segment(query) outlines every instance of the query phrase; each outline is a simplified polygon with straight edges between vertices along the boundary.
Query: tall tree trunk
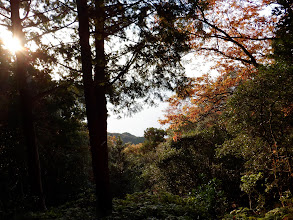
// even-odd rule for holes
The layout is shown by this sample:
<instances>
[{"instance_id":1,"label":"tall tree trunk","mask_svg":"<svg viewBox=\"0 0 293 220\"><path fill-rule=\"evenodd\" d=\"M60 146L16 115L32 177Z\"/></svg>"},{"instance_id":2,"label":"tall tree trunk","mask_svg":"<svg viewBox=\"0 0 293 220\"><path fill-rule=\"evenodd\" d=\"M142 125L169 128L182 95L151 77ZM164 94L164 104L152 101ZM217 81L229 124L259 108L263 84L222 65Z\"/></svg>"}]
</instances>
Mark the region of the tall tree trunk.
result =
<instances>
[{"instance_id":1,"label":"tall tree trunk","mask_svg":"<svg viewBox=\"0 0 293 220\"><path fill-rule=\"evenodd\" d=\"M20 97L20 101L22 117L22 122L23 128L27 149L28 161L27 159L28 167L28 172L30 181L31 193L37 197L37 204L36 208L39 210L46 210L46 208L42 185L40 163L38 149L36 142L35 128L34 127L33 110L32 97L28 83L29 78L27 72L28 61L26 56L25 51L20 50L16 52L16 75L19 93ZM20 0L11 0L11 12L12 30L14 37L18 38L23 47L25 39L22 29L21 21L19 13L20 5Z\"/></svg>"},{"instance_id":2,"label":"tall tree trunk","mask_svg":"<svg viewBox=\"0 0 293 220\"><path fill-rule=\"evenodd\" d=\"M107 131L107 110L106 91L106 87L108 83L106 75L106 64L104 42L105 36L104 29L105 19L105 15L104 0L95 0L95 16L96 14L95 23L95 51L96 55L95 66L95 75L94 79L95 91L95 96L97 104L97 126L98 126L97 130L98 134L97 141L97 147L91 150L96 161L95 162L97 168L96 172L99 179L96 184L97 188L98 204L102 208L101 213L106 214L110 212L112 208L112 197L110 189L108 159Z\"/></svg>"},{"instance_id":3,"label":"tall tree trunk","mask_svg":"<svg viewBox=\"0 0 293 220\"><path fill-rule=\"evenodd\" d=\"M77 5L79 24L79 32L81 51L82 69L83 75L84 89L86 105L86 109L92 157L92 165L96 186L97 208L97 213L99 217L105 216L111 212L112 206L112 199L110 190L108 160L107 137L107 113L105 91L105 66L104 43L104 38L95 38L96 42L97 65L95 67L95 79L93 79L92 71L93 67L92 63L91 50L89 39L90 35L89 30L89 17L87 5L87 0L76 0ZM104 26L103 23L99 25ZM99 36L103 36L103 32L102 34Z\"/></svg>"}]
</instances>

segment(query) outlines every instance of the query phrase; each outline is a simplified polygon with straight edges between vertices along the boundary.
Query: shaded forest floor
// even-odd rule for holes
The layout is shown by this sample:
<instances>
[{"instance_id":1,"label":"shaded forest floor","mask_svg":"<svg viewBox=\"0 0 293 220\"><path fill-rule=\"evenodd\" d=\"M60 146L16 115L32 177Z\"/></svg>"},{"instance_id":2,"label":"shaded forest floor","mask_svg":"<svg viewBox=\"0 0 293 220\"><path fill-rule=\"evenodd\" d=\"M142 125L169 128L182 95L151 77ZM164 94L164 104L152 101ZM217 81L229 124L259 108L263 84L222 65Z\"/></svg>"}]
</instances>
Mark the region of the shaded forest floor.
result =
<instances>
[{"instance_id":1,"label":"shaded forest floor","mask_svg":"<svg viewBox=\"0 0 293 220\"><path fill-rule=\"evenodd\" d=\"M162 192L154 194L149 192L137 192L139 193L130 194L125 197L125 199L114 199L113 206L113 211L111 215L102 220L121 219L122 220L157 219L182 219L186 220L203 219L212 220L217 219L230 220L234 219L251 220L288 220L293 219L293 211L292 200L288 201L287 206L259 212L253 211L246 208L242 208L235 209L221 216L217 216L215 212L206 204L201 204L195 203L194 197L190 196L182 197L165 192ZM16 219L38 219L79 220L83 219L90 220L95 220L95 210L93 207L95 203L95 196L91 193L87 192L80 195L80 198L76 200L57 207L48 209L48 211L43 213L27 213L23 218L13 218Z\"/></svg>"}]
</instances>

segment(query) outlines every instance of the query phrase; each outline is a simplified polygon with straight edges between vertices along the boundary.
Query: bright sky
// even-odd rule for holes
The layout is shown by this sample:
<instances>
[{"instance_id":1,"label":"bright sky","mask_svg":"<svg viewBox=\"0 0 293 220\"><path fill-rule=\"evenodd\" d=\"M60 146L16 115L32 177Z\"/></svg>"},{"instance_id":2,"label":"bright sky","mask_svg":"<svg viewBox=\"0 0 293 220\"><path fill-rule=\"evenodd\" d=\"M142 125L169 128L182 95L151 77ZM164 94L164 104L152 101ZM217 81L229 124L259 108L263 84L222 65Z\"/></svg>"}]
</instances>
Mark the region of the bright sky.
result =
<instances>
[{"instance_id":1,"label":"bright sky","mask_svg":"<svg viewBox=\"0 0 293 220\"><path fill-rule=\"evenodd\" d=\"M163 118L164 112L167 108L169 104L162 102L160 102L158 107L153 107L145 106L141 112L135 114L130 117L124 117L121 119L117 119L117 116L110 116L108 119L108 132L116 132L120 133L127 132L137 136L143 136L144 130L150 127L163 128L158 122L158 120ZM210 70L211 64L209 60L207 60L203 57L199 57L195 58L194 55L190 54L185 57L183 64L186 70L186 75L196 77L206 73L213 75L217 74ZM16 42L11 41L12 37L10 33L6 31L7 32L1 31L4 30L0 27L1 36L0 36L7 45L12 50L17 50L18 46Z\"/></svg>"},{"instance_id":2,"label":"bright sky","mask_svg":"<svg viewBox=\"0 0 293 220\"><path fill-rule=\"evenodd\" d=\"M145 108L140 112L135 114L130 117L125 117L117 120L117 116L113 115L108 118L108 132L116 133L120 133L127 132L132 134L136 136L143 136L144 134L144 130L145 130L150 127L160 128L164 128L158 123L158 119L163 117L164 112L163 111L167 108L168 104L163 102L161 102L158 107L149 107L145 106Z\"/></svg>"},{"instance_id":3,"label":"bright sky","mask_svg":"<svg viewBox=\"0 0 293 220\"><path fill-rule=\"evenodd\" d=\"M108 132L119 133L127 132L132 134L136 136L143 136L146 129L150 127L160 128L164 128L164 126L160 125L158 121L159 119L163 119L164 113L168 106L168 103L164 102L158 102L158 107L153 107L145 106L141 112L134 114L130 117L131 116L126 116L119 119L117 115L111 115L111 111L108 120ZM183 62L186 72L187 76L199 76L203 74L208 72L210 67L210 61L203 62L205 57L196 58L191 53L184 58ZM18 49L16 42L12 41L12 37L9 32L5 32L1 37L6 45L10 50L14 50Z\"/></svg>"},{"instance_id":4,"label":"bright sky","mask_svg":"<svg viewBox=\"0 0 293 220\"><path fill-rule=\"evenodd\" d=\"M143 136L146 129L150 127L161 128L165 128L157 122L159 119L163 119L164 113L168 106L168 103L164 102L159 102L158 107L150 107L146 106L141 112L135 114L130 117L122 117L121 119L117 119L117 116L110 116L108 119L108 132L116 133L121 133L126 132L130 133L136 136ZM216 73L210 70L211 65L210 61L207 60L203 57L199 57L196 59L193 54L189 54L184 58L183 65L185 69L187 76L196 77L200 76L205 73L216 74Z\"/></svg>"},{"instance_id":5,"label":"bright sky","mask_svg":"<svg viewBox=\"0 0 293 220\"><path fill-rule=\"evenodd\" d=\"M14 53L16 53L14 52L21 49L21 45L18 39L14 38L13 37L11 33L12 32L4 31L6 32L2 32L1 36L2 42L3 40L4 46L7 50L8 49Z\"/></svg>"}]
</instances>

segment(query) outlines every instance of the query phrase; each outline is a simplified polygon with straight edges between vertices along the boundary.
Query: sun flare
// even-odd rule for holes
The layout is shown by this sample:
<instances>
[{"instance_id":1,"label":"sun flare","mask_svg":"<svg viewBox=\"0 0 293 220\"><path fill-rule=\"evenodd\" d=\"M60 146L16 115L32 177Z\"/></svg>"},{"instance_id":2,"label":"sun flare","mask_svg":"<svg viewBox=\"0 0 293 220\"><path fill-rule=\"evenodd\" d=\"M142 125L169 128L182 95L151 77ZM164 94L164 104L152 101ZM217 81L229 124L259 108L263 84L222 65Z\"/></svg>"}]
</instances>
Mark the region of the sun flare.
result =
<instances>
[{"instance_id":1,"label":"sun flare","mask_svg":"<svg viewBox=\"0 0 293 220\"><path fill-rule=\"evenodd\" d=\"M22 46L20 40L14 37L9 38L8 36L7 38L3 38L3 43L6 48L10 51L14 53L18 51L22 50L23 47Z\"/></svg>"}]
</instances>

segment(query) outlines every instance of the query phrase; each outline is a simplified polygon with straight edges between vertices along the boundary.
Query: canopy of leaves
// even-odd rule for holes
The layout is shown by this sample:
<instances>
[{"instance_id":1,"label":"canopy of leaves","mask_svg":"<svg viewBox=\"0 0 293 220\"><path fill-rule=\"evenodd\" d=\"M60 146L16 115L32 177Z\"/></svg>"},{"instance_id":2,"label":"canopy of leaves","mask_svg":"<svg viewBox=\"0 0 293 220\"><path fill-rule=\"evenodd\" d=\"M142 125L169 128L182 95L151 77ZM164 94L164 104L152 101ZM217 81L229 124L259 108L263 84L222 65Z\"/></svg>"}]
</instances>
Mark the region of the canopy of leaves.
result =
<instances>
[{"instance_id":1,"label":"canopy of leaves","mask_svg":"<svg viewBox=\"0 0 293 220\"><path fill-rule=\"evenodd\" d=\"M187 134L193 133L200 128L205 130L219 124L226 133L222 143L218 143L215 149L217 157L216 164L219 165L232 175L239 176L239 170L242 174L253 175L259 172L263 172L262 187L258 188L254 200L259 200L259 207L263 207L263 199L256 198L260 195L268 201L275 201L286 189L291 191L292 131L292 62L292 3L285 1L278 1L273 6L270 1L240 2L216 1L211 1L206 10L190 19L191 26L188 31L196 34L192 43L197 52L208 51L208 56L213 52L219 55L215 61L219 75L214 77L206 74L201 77L195 78L188 88L169 99L170 106L162 123L170 125L169 132L180 147ZM240 169L232 174L231 165ZM273 205L267 201L266 205ZM270 7L271 13L267 14Z\"/></svg>"},{"instance_id":2,"label":"canopy of leaves","mask_svg":"<svg viewBox=\"0 0 293 220\"><path fill-rule=\"evenodd\" d=\"M90 170L90 161L88 151L88 141L87 134L84 123L82 121L84 117L84 108L80 101L81 92L74 85L70 85L65 81L56 82L51 79L50 74L47 69L42 70L38 70L30 66L28 70L32 78L30 83L33 93L34 113L37 141L39 147L40 157L42 168L42 174L48 205L59 204L75 196L83 187L87 187L91 184L89 180ZM0 184L1 188L0 209L4 219L14 213L33 208L34 207L30 207L33 198L30 197L29 184L27 174L26 150L23 135L20 129L21 125L19 106L20 104L15 77L13 71L15 67L12 55L1 46L0 47L1 90L0 135L0 169L1 175Z\"/></svg>"},{"instance_id":3,"label":"canopy of leaves","mask_svg":"<svg viewBox=\"0 0 293 220\"><path fill-rule=\"evenodd\" d=\"M194 12L182 20L188 24L182 31L189 34L191 48L193 48L196 55L201 54L205 55L205 59L213 63L219 75L211 77L209 73L205 73L200 77L196 78L192 81L187 89L178 91L178 94L169 99L170 106L164 120L160 120L164 124L170 124L170 128L175 130L184 128L189 129L191 124L199 121L208 116L216 119L225 109L227 99L232 95L238 85L250 78L257 72L256 67L271 62L268 57L272 52L271 41L275 36L274 29L278 20L278 15L270 13L268 16L264 11L269 11L270 5L268 1L243 1L239 2L231 1L208 1L206 7L198 6ZM175 138L181 134L177 132Z\"/></svg>"}]
</instances>

